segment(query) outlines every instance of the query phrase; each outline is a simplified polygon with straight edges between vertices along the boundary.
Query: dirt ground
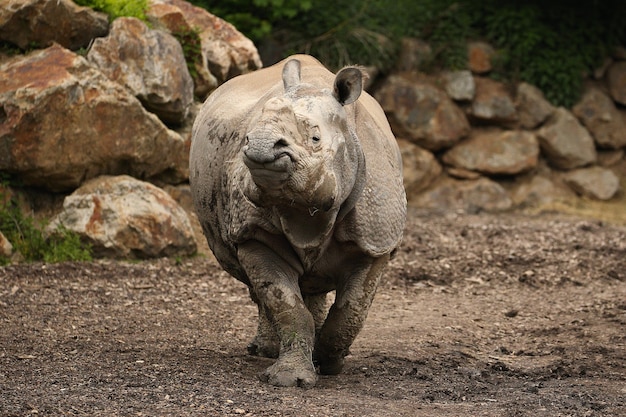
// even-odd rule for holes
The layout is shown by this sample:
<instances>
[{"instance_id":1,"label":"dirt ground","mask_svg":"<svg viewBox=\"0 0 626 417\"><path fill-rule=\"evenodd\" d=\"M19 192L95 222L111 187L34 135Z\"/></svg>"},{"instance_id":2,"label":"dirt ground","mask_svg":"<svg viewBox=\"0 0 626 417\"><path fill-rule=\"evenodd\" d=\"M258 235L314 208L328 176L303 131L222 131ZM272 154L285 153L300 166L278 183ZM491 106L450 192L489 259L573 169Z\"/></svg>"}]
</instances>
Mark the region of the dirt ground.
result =
<instances>
[{"instance_id":1,"label":"dirt ground","mask_svg":"<svg viewBox=\"0 0 626 417\"><path fill-rule=\"evenodd\" d=\"M16 265L0 268L0 416L216 416L229 415L258 416L626 416L626 226L559 215L436 215L411 211L403 246L387 271L385 282L379 289L364 330L357 339L341 376L321 376L315 389L275 388L258 381L258 375L272 360L246 355L246 345L255 332L256 311L243 285L226 275L208 256L177 260Z\"/></svg>"}]
</instances>

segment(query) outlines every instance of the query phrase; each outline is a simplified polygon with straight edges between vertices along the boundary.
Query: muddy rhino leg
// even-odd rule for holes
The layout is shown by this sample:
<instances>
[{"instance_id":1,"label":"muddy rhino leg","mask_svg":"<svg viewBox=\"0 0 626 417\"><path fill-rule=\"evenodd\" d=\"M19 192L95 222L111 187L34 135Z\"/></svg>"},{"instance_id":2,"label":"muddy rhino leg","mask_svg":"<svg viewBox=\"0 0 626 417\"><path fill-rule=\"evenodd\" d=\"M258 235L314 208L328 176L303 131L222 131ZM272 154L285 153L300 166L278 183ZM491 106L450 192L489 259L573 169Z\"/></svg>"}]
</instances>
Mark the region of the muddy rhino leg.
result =
<instances>
[{"instance_id":1,"label":"muddy rhino leg","mask_svg":"<svg viewBox=\"0 0 626 417\"><path fill-rule=\"evenodd\" d=\"M247 274L259 304L274 328L279 340L279 352L277 361L260 376L262 380L277 386L295 386L310 387L315 385L317 377L312 360L312 350L314 342L314 320L304 303L298 284L298 272L292 265L263 243L256 241L249 241L239 245L238 257Z\"/></svg>"},{"instance_id":2,"label":"muddy rhino leg","mask_svg":"<svg viewBox=\"0 0 626 417\"><path fill-rule=\"evenodd\" d=\"M257 304L258 310L258 322L257 333L253 340L248 344L247 349L250 355L261 356L271 358L277 358L279 354L279 349L280 345L277 334L272 323L268 317L267 313L256 296L253 289L250 287L250 295L253 301Z\"/></svg>"},{"instance_id":3,"label":"muddy rhino leg","mask_svg":"<svg viewBox=\"0 0 626 417\"><path fill-rule=\"evenodd\" d=\"M315 351L315 360L319 367L321 374L335 375L341 372L344 362L344 358L349 352L350 347L363 326L373 299L384 268L389 259L389 255L378 258L372 258L368 263L357 268L351 276L346 276L337 289L336 298L321 329L319 337L316 342Z\"/></svg>"},{"instance_id":4,"label":"muddy rhino leg","mask_svg":"<svg viewBox=\"0 0 626 417\"><path fill-rule=\"evenodd\" d=\"M320 332L328 313L327 296L326 292L323 294L307 295L303 296L304 302L306 306L312 315L314 320L315 326L315 332L316 338L319 337Z\"/></svg>"}]
</instances>

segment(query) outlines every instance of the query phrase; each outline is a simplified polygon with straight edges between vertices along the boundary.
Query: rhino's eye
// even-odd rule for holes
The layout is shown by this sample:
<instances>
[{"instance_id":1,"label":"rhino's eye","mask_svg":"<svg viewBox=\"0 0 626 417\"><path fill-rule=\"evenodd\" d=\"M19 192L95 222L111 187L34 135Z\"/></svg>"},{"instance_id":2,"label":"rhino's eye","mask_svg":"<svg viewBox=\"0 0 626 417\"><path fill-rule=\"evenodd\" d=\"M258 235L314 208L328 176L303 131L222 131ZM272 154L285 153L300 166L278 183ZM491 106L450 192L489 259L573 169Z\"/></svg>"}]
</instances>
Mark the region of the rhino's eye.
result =
<instances>
[{"instance_id":1,"label":"rhino's eye","mask_svg":"<svg viewBox=\"0 0 626 417\"><path fill-rule=\"evenodd\" d=\"M314 136L313 135L312 140L314 143L318 143L320 141L320 137L318 136Z\"/></svg>"}]
</instances>

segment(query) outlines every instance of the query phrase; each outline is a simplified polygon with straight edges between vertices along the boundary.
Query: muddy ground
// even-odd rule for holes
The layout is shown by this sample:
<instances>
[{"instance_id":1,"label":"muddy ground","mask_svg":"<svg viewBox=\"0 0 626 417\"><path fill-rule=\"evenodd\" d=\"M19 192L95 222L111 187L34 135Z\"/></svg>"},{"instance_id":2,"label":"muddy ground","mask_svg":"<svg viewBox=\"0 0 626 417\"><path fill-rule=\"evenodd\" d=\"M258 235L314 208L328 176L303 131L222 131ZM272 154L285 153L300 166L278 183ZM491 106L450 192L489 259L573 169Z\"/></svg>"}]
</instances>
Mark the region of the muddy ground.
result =
<instances>
[{"instance_id":1,"label":"muddy ground","mask_svg":"<svg viewBox=\"0 0 626 417\"><path fill-rule=\"evenodd\" d=\"M321 377L315 389L277 388L261 383L257 376L272 360L246 355L246 344L254 335L256 310L242 285L222 272L208 256L178 261L171 259L133 263L105 261L82 263L16 265L0 268L0 416L224 416L626 416L626 226L558 215L433 215L412 211L403 245L387 271L385 283L380 287L365 328L355 342L342 375Z\"/></svg>"}]
</instances>

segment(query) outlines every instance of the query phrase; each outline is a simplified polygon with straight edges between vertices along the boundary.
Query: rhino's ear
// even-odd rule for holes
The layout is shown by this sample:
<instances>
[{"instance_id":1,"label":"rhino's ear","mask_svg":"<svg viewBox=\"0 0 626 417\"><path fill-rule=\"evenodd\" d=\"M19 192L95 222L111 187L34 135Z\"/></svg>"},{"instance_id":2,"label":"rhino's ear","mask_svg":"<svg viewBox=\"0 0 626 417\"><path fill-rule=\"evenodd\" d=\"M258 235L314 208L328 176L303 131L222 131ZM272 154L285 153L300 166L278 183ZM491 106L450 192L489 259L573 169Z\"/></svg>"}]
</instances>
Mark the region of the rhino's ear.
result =
<instances>
[{"instance_id":1,"label":"rhino's ear","mask_svg":"<svg viewBox=\"0 0 626 417\"><path fill-rule=\"evenodd\" d=\"M300 61L296 59L289 60L284 66L282 73L283 82L285 91L287 91L296 86L300 83L301 75L301 66Z\"/></svg>"},{"instance_id":2,"label":"rhino's ear","mask_svg":"<svg viewBox=\"0 0 626 417\"><path fill-rule=\"evenodd\" d=\"M338 101L343 105L351 104L357 100L362 92L363 80L363 73L358 67L346 67L337 73L334 84L334 90L333 94Z\"/></svg>"}]
</instances>

